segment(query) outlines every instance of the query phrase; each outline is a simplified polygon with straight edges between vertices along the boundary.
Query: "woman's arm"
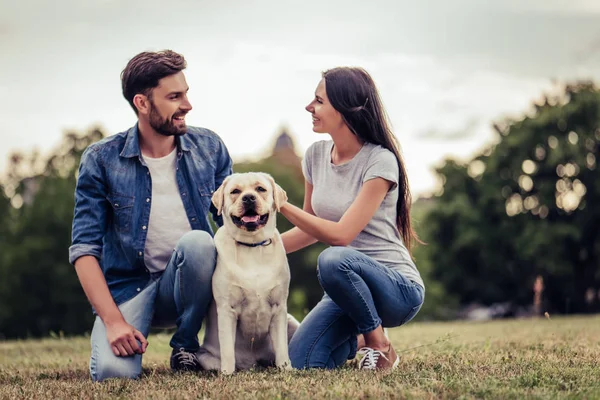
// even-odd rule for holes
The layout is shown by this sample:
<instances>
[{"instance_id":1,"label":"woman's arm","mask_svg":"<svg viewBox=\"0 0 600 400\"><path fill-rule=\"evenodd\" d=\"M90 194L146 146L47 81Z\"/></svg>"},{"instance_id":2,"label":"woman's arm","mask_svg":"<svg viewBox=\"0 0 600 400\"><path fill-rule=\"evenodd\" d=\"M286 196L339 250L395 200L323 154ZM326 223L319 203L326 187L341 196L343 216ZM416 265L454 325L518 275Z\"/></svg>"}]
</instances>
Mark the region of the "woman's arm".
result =
<instances>
[{"instance_id":1,"label":"woman's arm","mask_svg":"<svg viewBox=\"0 0 600 400\"><path fill-rule=\"evenodd\" d=\"M302 231L296 227L295 227L288 231L287 231L281 235L282 240L286 253L291 253L301 249L317 242L315 238ZM314 215L311 204L313 186L305 180L305 192L303 209L306 213Z\"/></svg>"},{"instance_id":2,"label":"woman's arm","mask_svg":"<svg viewBox=\"0 0 600 400\"><path fill-rule=\"evenodd\" d=\"M317 242L317 239L307 234L296 227L294 227L281 235L283 244L287 254L292 253L296 251L306 247Z\"/></svg>"},{"instance_id":3,"label":"woman's arm","mask_svg":"<svg viewBox=\"0 0 600 400\"><path fill-rule=\"evenodd\" d=\"M357 197L338 222L329 221L316 216L290 204L286 202L281 208L281 213L302 232L320 241L333 246L345 246L351 243L364 228L375 214L393 183L382 178L374 178L365 182ZM312 196L312 184L311 186L311 198Z\"/></svg>"}]
</instances>

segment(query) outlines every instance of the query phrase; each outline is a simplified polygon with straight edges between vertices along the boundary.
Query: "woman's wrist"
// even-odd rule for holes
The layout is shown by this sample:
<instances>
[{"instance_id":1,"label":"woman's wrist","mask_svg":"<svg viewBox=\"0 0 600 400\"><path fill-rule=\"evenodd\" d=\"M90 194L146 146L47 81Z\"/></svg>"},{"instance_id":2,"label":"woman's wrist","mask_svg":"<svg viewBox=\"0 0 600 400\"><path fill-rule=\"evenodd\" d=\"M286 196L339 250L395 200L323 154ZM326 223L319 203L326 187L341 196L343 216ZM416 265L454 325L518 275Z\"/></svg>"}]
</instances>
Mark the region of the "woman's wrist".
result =
<instances>
[{"instance_id":1,"label":"woman's wrist","mask_svg":"<svg viewBox=\"0 0 600 400\"><path fill-rule=\"evenodd\" d=\"M289 210L291 204L290 203L286 201L287 202L285 202L281 205L280 206L280 212L284 212L288 210Z\"/></svg>"}]
</instances>

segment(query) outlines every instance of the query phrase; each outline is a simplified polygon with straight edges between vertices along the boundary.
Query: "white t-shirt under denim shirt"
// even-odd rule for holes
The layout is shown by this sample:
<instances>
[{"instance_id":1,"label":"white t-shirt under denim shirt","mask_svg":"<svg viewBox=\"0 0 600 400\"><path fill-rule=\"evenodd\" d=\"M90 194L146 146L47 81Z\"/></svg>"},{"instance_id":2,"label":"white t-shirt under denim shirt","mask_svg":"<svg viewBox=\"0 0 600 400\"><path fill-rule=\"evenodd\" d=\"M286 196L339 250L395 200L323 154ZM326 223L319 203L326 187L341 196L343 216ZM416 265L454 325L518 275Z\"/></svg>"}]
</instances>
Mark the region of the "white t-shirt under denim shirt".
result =
<instances>
[{"instance_id":1,"label":"white t-shirt under denim shirt","mask_svg":"<svg viewBox=\"0 0 600 400\"><path fill-rule=\"evenodd\" d=\"M147 156L143 156L150 173L152 185L152 190L151 207L148 226L148 230L144 252L144 262L150 273L164 271L171 257L176 244L183 235L192 229L187 217L176 181L176 148L168 155L161 158L151 158Z\"/></svg>"},{"instance_id":2,"label":"white t-shirt under denim shirt","mask_svg":"<svg viewBox=\"0 0 600 400\"><path fill-rule=\"evenodd\" d=\"M302 162L303 173L306 179L313 187L311 206L316 216L328 220L338 222L357 197L365 181L379 177L394 183L376 212L367 225L350 244L349 247L357 250L386 266L399 272L406 278L424 287L423 281L404 243L396 225L397 215L396 206L399 194L398 187L399 172L395 154L379 145L365 143L352 160L340 165L334 165L331 161L331 153L333 146L333 140L315 142L308 149Z\"/></svg>"}]
</instances>

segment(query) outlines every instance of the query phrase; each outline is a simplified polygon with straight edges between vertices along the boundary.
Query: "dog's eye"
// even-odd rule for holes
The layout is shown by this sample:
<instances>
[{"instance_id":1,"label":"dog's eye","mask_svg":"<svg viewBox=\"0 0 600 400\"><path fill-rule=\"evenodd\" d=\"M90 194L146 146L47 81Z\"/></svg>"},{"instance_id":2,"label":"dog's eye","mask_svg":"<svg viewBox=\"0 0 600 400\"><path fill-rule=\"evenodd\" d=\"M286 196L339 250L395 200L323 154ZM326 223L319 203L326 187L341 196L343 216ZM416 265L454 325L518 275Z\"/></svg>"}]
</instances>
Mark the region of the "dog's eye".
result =
<instances>
[{"instance_id":1,"label":"dog's eye","mask_svg":"<svg viewBox=\"0 0 600 400\"><path fill-rule=\"evenodd\" d=\"M241 193L241 190L240 190L236 188L237 189L233 189L231 192L231 194L237 194Z\"/></svg>"},{"instance_id":2,"label":"dog's eye","mask_svg":"<svg viewBox=\"0 0 600 400\"><path fill-rule=\"evenodd\" d=\"M259 192L266 192L267 190L261 186L259 186L255 189Z\"/></svg>"}]
</instances>

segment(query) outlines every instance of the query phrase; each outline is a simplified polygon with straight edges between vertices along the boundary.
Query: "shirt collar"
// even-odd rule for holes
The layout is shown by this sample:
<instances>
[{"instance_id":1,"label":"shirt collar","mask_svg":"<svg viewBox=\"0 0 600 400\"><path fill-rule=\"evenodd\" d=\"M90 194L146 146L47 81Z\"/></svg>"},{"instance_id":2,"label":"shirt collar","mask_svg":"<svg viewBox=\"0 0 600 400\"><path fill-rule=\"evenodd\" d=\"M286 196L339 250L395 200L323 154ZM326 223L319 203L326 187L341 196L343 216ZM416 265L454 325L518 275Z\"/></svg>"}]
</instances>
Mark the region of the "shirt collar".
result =
<instances>
[{"instance_id":1,"label":"shirt collar","mask_svg":"<svg viewBox=\"0 0 600 400\"><path fill-rule=\"evenodd\" d=\"M125 144L120 154L121 157L130 158L137 157L141 157L141 153L139 143L139 130L137 124L131 128L127 131ZM183 135L175 137L177 148L183 151L188 152L192 149L196 147L195 145L189 136L189 129L187 133Z\"/></svg>"}]
</instances>

